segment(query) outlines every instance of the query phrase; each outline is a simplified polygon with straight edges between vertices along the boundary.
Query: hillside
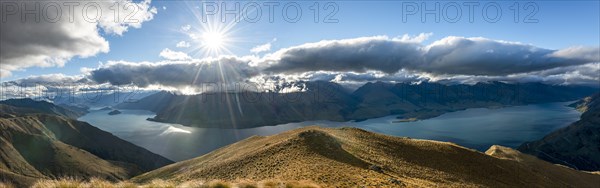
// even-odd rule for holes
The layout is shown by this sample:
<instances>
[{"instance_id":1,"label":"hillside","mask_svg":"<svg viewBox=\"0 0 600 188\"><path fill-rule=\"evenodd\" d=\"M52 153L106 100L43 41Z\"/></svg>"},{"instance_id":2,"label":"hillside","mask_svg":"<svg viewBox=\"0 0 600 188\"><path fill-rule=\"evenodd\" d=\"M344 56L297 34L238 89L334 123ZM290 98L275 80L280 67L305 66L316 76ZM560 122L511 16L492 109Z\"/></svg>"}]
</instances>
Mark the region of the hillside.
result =
<instances>
[{"instance_id":1,"label":"hillside","mask_svg":"<svg viewBox=\"0 0 600 188\"><path fill-rule=\"evenodd\" d=\"M267 137L255 136L217 150L197 158L169 165L133 178L132 181L142 183L151 181L157 178L177 182L184 182L192 180L208 181L216 179L231 181L242 179L250 181L274 180L309 180L326 187L397 187L402 186L433 187L437 186L446 187L529 187L534 185L541 187L594 187L600 184L600 176L548 163L508 148L494 146L485 154L450 143L387 136L353 128L340 128L336 129L313 127L306 127Z\"/></svg>"},{"instance_id":2,"label":"hillside","mask_svg":"<svg viewBox=\"0 0 600 188\"><path fill-rule=\"evenodd\" d=\"M583 112L579 121L575 122L567 127L558 130L550 134L539 140L525 143L518 148L522 152L537 156L537 157L553 163L561 164L582 170L593 171L600 171L600 93L570 105Z\"/></svg>"},{"instance_id":3,"label":"hillside","mask_svg":"<svg viewBox=\"0 0 600 188\"><path fill-rule=\"evenodd\" d=\"M103 131L84 122L73 120L61 115L63 111L59 110L54 113L43 113L37 109L10 106L5 103L0 105L3 117L0 118L0 181L9 182L20 187L31 185L38 179L67 177L89 178L96 177L113 181L127 179L141 173L172 163L172 161L120 139L113 135ZM61 107L49 107L45 109L57 109Z\"/></svg>"},{"instance_id":4,"label":"hillside","mask_svg":"<svg viewBox=\"0 0 600 188\"><path fill-rule=\"evenodd\" d=\"M294 83L287 87L300 88L295 92L278 92L283 88L278 88L271 92L252 92L248 91L236 93L220 92L191 95L178 95L167 92L160 92L149 96L133 103L123 103L115 107L122 109L139 109L148 110L158 113L152 120L161 122L176 123L188 126L211 128L248 128L305 121L320 120L340 121L361 120L392 115L397 115L401 118L425 119L438 116L444 113L471 108L499 107L504 106L551 102L560 102L576 100L598 91L592 88L572 86L556 86L532 83L524 84L508 84L499 82L481 83L473 85L447 85L435 83L408 84L400 83L396 84L379 82L375 83L367 83L353 92L348 91L338 84L330 82L318 81L316 82L302 82Z\"/></svg>"}]
</instances>

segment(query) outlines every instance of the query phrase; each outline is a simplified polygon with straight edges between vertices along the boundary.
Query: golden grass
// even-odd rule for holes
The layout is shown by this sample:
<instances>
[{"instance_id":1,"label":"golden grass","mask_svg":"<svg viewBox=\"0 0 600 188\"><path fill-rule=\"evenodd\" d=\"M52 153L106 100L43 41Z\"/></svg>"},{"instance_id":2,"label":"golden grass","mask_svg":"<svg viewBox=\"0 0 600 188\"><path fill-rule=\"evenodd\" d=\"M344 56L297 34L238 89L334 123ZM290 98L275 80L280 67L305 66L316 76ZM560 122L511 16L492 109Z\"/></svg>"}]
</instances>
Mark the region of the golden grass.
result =
<instances>
[{"instance_id":1,"label":"golden grass","mask_svg":"<svg viewBox=\"0 0 600 188\"><path fill-rule=\"evenodd\" d=\"M15 186L9 183L0 182L0 188L15 188Z\"/></svg>"},{"instance_id":2,"label":"golden grass","mask_svg":"<svg viewBox=\"0 0 600 188\"><path fill-rule=\"evenodd\" d=\"M92 179L88 181L79 180L74 178L62 178L64 179L50 180L41 180L34 184L31 188L320 188L318 185L308 181L283 181L271 180L258 182L254 182L245 180L241 180L233 182L228 182L219 180L205 181L190 181L178 183L176 182L161 180L154 180L146 184L138 184L125 181L116 183L98 179ZM0 188L14 188L9 185L2 187L6 184L0 183Z\"/></svg>"}]
</instances>

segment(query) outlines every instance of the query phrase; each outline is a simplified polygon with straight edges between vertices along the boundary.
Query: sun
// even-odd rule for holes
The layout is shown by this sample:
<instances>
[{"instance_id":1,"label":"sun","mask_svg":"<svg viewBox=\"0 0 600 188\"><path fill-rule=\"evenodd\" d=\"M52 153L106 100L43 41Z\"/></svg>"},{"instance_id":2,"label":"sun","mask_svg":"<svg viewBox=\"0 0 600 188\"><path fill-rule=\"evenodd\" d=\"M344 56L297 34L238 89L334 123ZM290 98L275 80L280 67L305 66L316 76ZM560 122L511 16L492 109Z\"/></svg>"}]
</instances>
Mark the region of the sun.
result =
<instances>
[{"instance_id":1,"label":"sun","mask_svg":"<svg viewBox=\"0 0 600 188\"><path fill-rule=\"evenodd\" d=\"M234 20L223 21L223 20L210 17L203 19L204 15L194 8L191 12L195 14L196 19L194 24L187 25L186 29L182 28L180 31L189 36L192 44L189 50L193 53L192 56L201 56L206 58L213 57L218 57L226 55L234 55L230 48L236 48L236 44L244 41L235 33L239 32L239 28L235 28L238 22Z\"/></svg>"},{"instance_id":2,"label":"sun","mask_svg":"<svg viewBox=\"0 0 600 188\"><path fill-rule=\"evenodd\" d=\"M232 40L229 33L226 29L218 28L209 28L199 31L196 40L198 43L198 49L204 52L204 56L216 56L225 54L229 54L231 53L228 48Z\"/></svg>"},{"instance_id":3,"label":"sun","mask_svg":"<svg viewBox=\"0 0 600 188\"><path fill-rule=\"evenodd\" d=\"M223 33L213 31L203 32L202 37L203 45L210 49L211 50L218 50L224 47L225 37Z\"/></svg>"}]
</instances>

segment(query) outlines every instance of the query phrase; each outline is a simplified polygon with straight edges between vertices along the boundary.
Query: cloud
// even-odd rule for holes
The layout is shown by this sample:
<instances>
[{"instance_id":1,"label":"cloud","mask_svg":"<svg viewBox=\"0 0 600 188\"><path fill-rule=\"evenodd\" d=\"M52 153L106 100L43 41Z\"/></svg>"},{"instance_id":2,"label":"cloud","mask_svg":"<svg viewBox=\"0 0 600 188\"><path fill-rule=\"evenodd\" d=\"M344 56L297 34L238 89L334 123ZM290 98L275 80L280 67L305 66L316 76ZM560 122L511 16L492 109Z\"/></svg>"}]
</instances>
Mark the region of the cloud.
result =
<instances>
[{"instance_id":1,"label":"cloud","mask_svg":"<svg viewBox=\"0 0 600 188\"><path fill-rule=\"evenodd\" d=\"M269 51L271 50L271 43L265 43L267 44L263 44L258 46L253 47L250 51L253 53L259 53Z\"/></svg>"},{"instance_id":2,"label":"cloud","mask_svg":"<svg viewBox=\"0 0 600 188\"><path fill-rule=\"evenodd\" d=\"M165 49L161 55L167 59L179 61L130 63L125 62L117 63L113 62L91 71L91 79L99 83L124 84L134 83L142 86L157 85L180 87L189 86L201 82L230 82L283 82L324 80L353 85L377 81L414 83L426 81L448 83L472 83L492 81L519 82L541 82L551 84L561 84L596 85L600 82L598 56L598 48L576 47L558 50L551 50L520 43L479 38L447 37L426 45L422 43L429 34L421 34L413 37L406 35L394 38L383 36L366 37L350 39L323 41L286 48L260 57L255 56L241 57L224 57L213 59L192 59L184 53Z\"/></svg>"},{"instance_id":3,"label":"cloud","mask_svg":"<svg viewBox=\"0 0 600 188\"><path fill-rule=\"evenodd\" d=\"M276 41L278 39L274 38L273 40L267 43L253 47L254 48L251 48L250 52L257 54L262 52L266 52L271 50L272 43Z\"/></svg>"},{"instance_id":4,"label":"cloud","mask_svg":"<svg viewBox=\"0 0 600 188\"><path fill-rule=\"evenodd\" d=\"M500 41L483 38L446 37L423 48L424 52L422 62L417 66L412 68L416 70L421 70L432 73L451 74L486 75L504 75L543 70L559 67L586 64L592 62L600 62L598 55L592 55L598 53L599 48L584 48L570 49L568 53L557 50L551 50L514 42ZM582 56L573 56L570 54L577 54Z\"/></svg>"},{"instance_id":5,"label":"cloud","mask_svg":"<svg viewBox=\"0 0 600 188\"><path fill-rule=\"evenodd\" d=\"M187 48L191 46L191 44L189 42L185 41L181 41L177 43L176 46L176 47L181 48Z\"/></svg>"},{"instance_id":6,"label":"cloud","mask_svg":"<svg viewBox=\"0 0 600 188\"><path fill-rule=\"evenodd\" d=\"M61 2L37 0L25 1L8 0L2 2L4 7L15 6L15 11L3 13L3 22L0 28L0 61L2 65L0 69L0 77L9 77L13 71L22 70L29 67L43 67L62 66L74 57L86 58L101 53L107 53L109 49L109 43L100 33L123 35L130 27L140 28L143 22L151 20L156 12L156 8L150 6L150 0L146 0L135 3L130 0L117 0L122 5L129 3L136 6L135 13L129 20L125 20L123 16L115 21L114 14L109 8L116 1L79 1ZM37 3L40 8L44 8L45 15L39 15L39 21L32 15L21 21L22 7L35 8ZM133 8L126 10L122 7L121 13L127 15L134 12ZM102 11L96 15L103 15L95 21L95 16L98 9ZM71 10L69 3L80 3L72 6L71 16L67 10ZM83 11L86 6L88 11Z\"/></svg>"},{"instance_id":7,"label":"cloud","mask_svg":"<svg viewBox=\"0 0 600 188\"><path fill-rule=\"evenodd\" d=\"M541 48L526 44L481 38L447 37L427 45L419 43L423 37L408 38L404 36L400 38L390 38L386 36L376 36L351 39L323 41L305 44L280 50L265 57L269 67L265 70L277 73L297 73L311 71L337 71L341 72L348 71L356 72L379 71L392 74L404 69L435 74L475 75L491 75L498 76L544 70L559 67L578 65L594 62L600 62L598 47L579 47L560 50L553 50Z\"/></svg>"},{"instance_id":8,"label":"cloud","mask_svg":"<svg viewBox=\"0 0 600 188\"><path fill-rule=\"evenodd\" d=\"M165 48L160 52L159 56L168 60L188 60L192 58L187 54L183 52L173 51L167 48Z\"/></svg>"},{"instance_id":9,"label":"cloud","mask_svg":"<svg viewBox=\"0 0 600 188\"><path fill-rule=\"evenodd\" d=\"M174 62L170 61L154 63L148 62L137 63L118 61L120 62L110 62L90 72L90 79L98 83L109 83L113 85L135 84L141 87L146 87L152 85L158 85L174 87L180 87L193 86L202 83L221 83L242 82L250 78L259 74L259 72L256 68L249 65L249 59L238 58L234 57L220 57L222 58L181 61Z\"/></svg>"},{"instance_id":10,"label":"cloud","mask_svg":"<svg viewBox=\"0 0 600 188\"><path fill-rule=\"evenodd\" d=\"M421 57L421 52L417 43L406 42L389 38L386 36L375 36L350 39L323 41L305 44L280 50L272 54L266 55L266 60L270 65L265 71L292 73L312 71L342 71L365 72L369 70L376 70L388 73L393 73L398 71L402 68L417 63L416 61Z\"/></svg>"},{"instance_id":11,"label":"cloud","mask_svg":"<svg viewBox=\"0 0 600 188\"><path fill-rule=\"evenodd\" d=\"M185 25L181 27L181 30L184 32L186 32L190 30L191 29L191 25Z\"/></svg>"},{"instance_id":12,"label":"cloud","mask_svg":"<svg viewBox=\"0 0 600 188\"><path fill-rule=\"evenodd\" d=\"M70 76L62 74L48 74L44 75L41 75L31 76L24 78L16 80L9 82L16 84L61 84L86 83L91 83L91 81L87 79L84 75L80 75Z\"/></svg>"},{"instance_id":13,"label":"cloud","mask_svg":"<svg viewBox=\"0 0 600 188\"><path fill-rule=\"evenodd\" d=\"M421 43L426 40L431 36L434 34L430 32L431 33L421 33L415 36L410 36L412 35L405 34L401 37L398 37L395 39L401 41L406 42Z\"/></svg>"},{"instance_id":14,"label":"cloud","mask_svg":"<svg viewBox=\"0 0 600 188\"><path fill-rule=\"evenodd\" d=\"M320 80L336 82L354 88L364 83L379 81L401 83L417 83L425 81L451 84L455 83L472 84L480 82L499 81L515 83L534 82L565 85L586 85L598 87L600 83L600 66L598 48L588 47L575 47L557 50L546 49L520 43L479 38L448 37L426 44L422 44L424 34L411 37L402 36L394 38L379 36L317 42L291 47L261 56L225 56L217 58L193 59L184 53L165 49L159 54L167 60L156 62L137 62L111 61L96 68L83 70L85 77L81 80L74 79L69 81L88 81L85 83L123 85L132 84L142 87L162 87L181 88L198 87L199 83L253 83L260 84L271 83L278 84L287 82ZM47 80L51 77L41 77L37 80Z\"/></svg>"},{"instance_id":15,"label":"cloud","mask_svg":"<svg viewBox=\"0 0 600 188\"><path fill-rule=\"evenodd\" d=\"M43 75L31 76L17 80L0 83L0 100L15 98L23 98L25 97L37 99L44 99L56 97L67 97L71 94L79 93L78 92L81 88L99 87L96 83L88 79L83 75L70 76L62 74L49 74Z\"/></svg>"}]
</instances>

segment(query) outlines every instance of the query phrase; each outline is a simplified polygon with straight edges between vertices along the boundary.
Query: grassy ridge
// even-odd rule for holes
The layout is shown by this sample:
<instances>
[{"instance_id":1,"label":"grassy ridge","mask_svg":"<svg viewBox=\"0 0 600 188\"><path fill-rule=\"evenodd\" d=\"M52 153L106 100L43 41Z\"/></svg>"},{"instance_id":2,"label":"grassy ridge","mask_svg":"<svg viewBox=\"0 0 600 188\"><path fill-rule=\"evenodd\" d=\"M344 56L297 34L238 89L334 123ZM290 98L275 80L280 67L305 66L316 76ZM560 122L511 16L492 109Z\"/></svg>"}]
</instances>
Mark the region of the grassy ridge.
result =
<instances>
[{"instance_id":1,"label":"grassy ridge","mask_svg":"<svg viewBox=\"0 0 600 188\"><path fill-rule=\"evenodd\" d=\"M313 126L297 129L270 136L255 136L217 150L197 158L180 162L157 169L132 178L130 181L144 183L159 179L183 182L187 181L220 179L227 181L234 181L238 179L246 179L257 181L272 179L293 180L310 180L324 187L500 187L597 187L600 183L600 176L571 169L546 162L506 147L494 146L488 154L479 152L450 143L389 136L370 132L355 128L324 128Z\"/></svg>"},{"instance_id":2,"label":"grassy ridge","mask_svg":"<svg viewBox=\"0 0 600 188\"><path fill-rule=\"evenodd\" d=\"M50 180L41 180L34 184L31 188L188 188L192 187L197 188L234 188L232 187L241 188L318 188L319 186L311 182L305 181L288 181L270 180L255 182L243 180L228 182L219 180L207 181L194 181L180 182L182 183L160 180L154 180L148 183L142 184L138 184L126 181L120 182L112 182L95 178L88 181L84 181L73 178L62 178L64 179ZM4 183L0 183L0 188L15 188L16 186Z\"/></svg>"}]
</instances>

